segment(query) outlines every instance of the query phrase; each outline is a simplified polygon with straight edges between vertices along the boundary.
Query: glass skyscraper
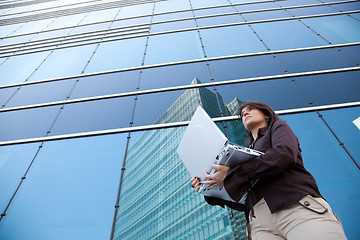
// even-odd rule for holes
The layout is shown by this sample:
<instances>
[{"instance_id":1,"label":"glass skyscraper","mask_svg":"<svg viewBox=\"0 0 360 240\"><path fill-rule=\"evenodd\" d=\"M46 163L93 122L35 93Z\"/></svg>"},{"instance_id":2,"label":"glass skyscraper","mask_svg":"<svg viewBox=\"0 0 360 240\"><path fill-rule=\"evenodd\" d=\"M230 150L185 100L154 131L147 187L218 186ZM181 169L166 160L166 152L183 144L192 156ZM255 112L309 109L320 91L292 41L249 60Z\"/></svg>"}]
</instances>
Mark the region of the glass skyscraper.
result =
<instances>
[{"instance_id":1,"label":"glass skyscraper","mask_svg":"<svg viewBox=\"0 0 360 240\"><path fill-rule=\"evenodd\" d=\"M234 114L241 101L256 100L267 102L290 125L300 141L305 166L314 176L323 195L342 221L346 235L351 240L360 238L360 231L357 220L360 214L360 164L360 2L355 0L97 0L3 0L0 6L0 239L13 240L28 239L244 239L244 219L241 213L207 205L203 198L190 188L189 176L176 154L177 145L196 107L201 104L233 142L244 143L244 130Z\"/></svg>"}]
</instances>

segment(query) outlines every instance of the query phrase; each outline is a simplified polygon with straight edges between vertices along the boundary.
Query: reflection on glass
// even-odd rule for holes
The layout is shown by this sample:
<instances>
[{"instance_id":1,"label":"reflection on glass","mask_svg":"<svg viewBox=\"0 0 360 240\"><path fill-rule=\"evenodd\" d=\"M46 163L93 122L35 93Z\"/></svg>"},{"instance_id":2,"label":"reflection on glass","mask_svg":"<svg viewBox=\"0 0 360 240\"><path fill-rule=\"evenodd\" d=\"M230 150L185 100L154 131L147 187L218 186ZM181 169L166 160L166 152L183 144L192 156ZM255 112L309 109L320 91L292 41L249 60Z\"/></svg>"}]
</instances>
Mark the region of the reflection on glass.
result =
<instances>
[{"instance_id":1,"label":"reflection on glass","mask_svg":"<svg viewBox=\"0 0 360 240\"><path fill-rule=\"evenodd\" d=\"M210 61L210 65L211 71L215 81L231 80L238 79L275 75L284 74L284 71L278 63L274 59L271 55L266 55L262 56L256 56L227 59L222 60Z\"/></svg>"},{"instance_id":2,"label":"reflection on glass","mask_svg":"<svg viewBox=\"0 0 360 240\"><path fill-rule=\"evenodd\" d=\"M307 51L303 51L288 53L276 54L278 59L288 72L293 73L297 72L301 72L321 70L327 70L325 69L352 67L356 66L356 64L343 54L336 49L321 49L317 50Z\"/></svg>"},{"instance_id":3,"label":"reflection on glass","mask_svg":"<svg viewBox=\"0 0 360 240\"><path fill-rule=\"evenodd\" d=\"M154 89L158 88L171 87L181 85L189 85L191 81L195 78L199 79L202 83L210 82L209 70L205 62L200 62L198 63L181 64L177 65L169 66L153 68L144 69L143 72L140 85L141 90Z\"/></svg>"},{"instance_id":4,"label":"reflection on glass","mask_svg":"<svg viewBox=\"0 0 360 240\"><path fill-rule=\"evenodd\" d=\"M49 52L41 52L39 53L29 54L10 57L7 61L0 65L0 76L1 74L0 84L3 85L18 83L24 82L28 78L47 56L48 56ZM21 68L18 67L21 66Z\"/></svg>"},{"instance_id":5,"label":"reflection on glass","mask_svg":"<svg viewBox=\"0 0 360 240\"><path fill-rule=\"evenodd\" d=\"M315 76L301 77L295 79L298 85L310 99L315 105L323 105L359 101L360 97L359 93L360 87L358 79L360 79L360 71L355 71L351 72L345 72L341 73L325 74Z\"/></svg>"},{"instance_id":6,"label":"reflection on glass","mask_svg":"<svg viewBox=\"0 0 360 240\"><path fill-rule=\"evenodd\" d=\"M135 91L138 85L139 73L139 69L134 71L128 71L116 73L96 75L96 76L83 77L79 78L79 81L74 89L71 94L72 99L80 98L97 96L127 92L131 92Z\"/></svg>"},{"instance_id":7,"label":"reflection on glass","mask_svg":"<svg viewBox=\"0 0 360 240\"><path fill-rule=\"evenodd\" d=\"M99 47L96 51L85 71L87 73L103 71L118 69L140 66L142 61L143 56L145 49L146 40L145 36L140 38L136 38L114 41L109 42L101 43Z\"/></svg>"},{"instance_id":8,"label":"reflection on glass","mask_svg":"<svg viewBox=\"0 0 360 240\"><path fill-rule=\"evenodd\" d=\"M333 16L317 18L304 19L303 21L322 36L334 44L346 43L355 42L360 42L360 22L350 17L345 15L339 16Z\"/></svg>"},{"instance_id":9,"label":"reflection on glass","mask_svg":"<svg viewBox=\"0 0 360 240\"><path fill-rule=\"evenodd\" d=\"M279 50L286 49L301 48L315 46L327 45L328 43L324 40L318 36L304 25L296 20L291 20L289 21L284 21L254 24L252 26L257 33L267 46L272 50Z\"/></svg>"},{"instance_id":10,"label":"reflection on glass","mask_svg":"<svg viewBox=\"0 0 360 240\"><path fill-rule=\"evenodd\" d=\"M359 170L354 165L350 158L346 154L329 130L316 113L305 113L301 114L281 116L284 120L286 120L297 136L299 138L304 164L307 169L315 178L318 184L321 193L331 206L334 212L338 215L342 222L345 233L349 239L356 239L360 232L354 220L360 211L360 200L356 196L360 187L360 179Z\"/></svg>"},{"instance_id":11,"label":"reflection on glass","mask_svg":"<svg viewBox=\"0 0 360 240\"><path fill-rule=\"evenodd\" d=\"M66 239L107 239L110 235L115 203L116 199L120 172L126 144L126 136L118 134L104 136L49 142L45 143L35 160L24 182L0 225L0 238L10 240L26 239L30 240L47 239L61 240Z\"/></svg>"},{"instance_id":12,"label":"reflection on glass","mask_svg":"<svg viewBox=\"0 0 360 240\"><path fill-rule=\"evenodd\" d=\"M283 79L271 80L256 82L252 82L220 86L217 87L219 93L223 96L224 102L229 102L235 97L236 97L243 101L253 100L262 101L267 103L276 110L296 108L299 107L307 107L308 103L301 93L292 82L288 77ZM284 99L291 99L291 101L284 101Z\"/></svg>"},{"instance_id":13,"label":"reflection on glass","mask_svg":"<svg viewBox=\"0 0 360 240\"><path fill-rule=\"evenodd\" d=\"M130 19L120 20L117 19L116 21L112 22L111 28L122 27L127 26L149 24L151 19L151 17L149 16L147 17L138 17Z\"/></svg>"},{"instance_id":14,"label":"reflection on glass","mask_svg":"<svg viewBox=\"0 0 360 240\"><path fill-rule=\"evenodd\" d=\"M149 41L145 61L145 65L149 65L161 63L181 61L185 60L198 59L203 57L201 46L198 34L196 31L187 31L185 32L173 33L169 34L155 35L149 37ZM158 50L161 49L161 51Z\"/></svg>"},{"instance_id":15,"label":"reflection on glass","mask_svg":"<svg viewBox=\"0 0 360 240\"><path fill-rule=\"evenodd\" d=\"M182 236L191 239L215 239L221 235L221 239L245 239L244 225L244 215L235 211L233 216L224 209L206 204L202 196L194 192L189 183L190 176L175 151L186 129L182 127L147 131L140 136L131 141L127 157L127 164L121 195L114 239L151 239L156 237L163 239L178 239ZM211 91L205 88L199 88L177 93L162 93L164 101L152 94L152 99L145 100L146 96L139 96L139 103L137 107L137 112L144 113L144 116L137 115L140 121L149 116L158 116L157 123L175 122L189 120L198 106L202 105L212 118L219 116L219 112L216 95ZM241 103L236 98L230 106L223 103L220 96L222 110L227 116ZM242 136L241 127L231 124L227 126L233 136L238 135ZM146 102L151 102L152 106L145 106ZM195 80L191 84L197 84L200 82ZM149 112L144 112L146 108Z\"/></svg>"},{"instance_id":16,"label":"reflection on glass","mask_svg":"<svg viewBox=\"0 0 360 240\"><path fill-rule=\"evenodd\" d=\"M208 57L212 57L223 56L246 53L257 52L262 52L267 50L261 43L252 31L248 26L243 25L241 26L236 26L216 28L200 30L203 40L206 52Z\"/></svg>"},{"instance_id":17,"label":"reflection on glass","mask_svg":"<svg viewBox=\"0 0 360 240\"><path fill-rule=\"evenodd\" d=\"M239 5L235 5L235 8L239 11L248 11L262 9L266 9L279 8L279 6L272 2L265 2L261 3L251 4ZM255 1L259 2L256 0L251 1L241 0L233 0L230 2L235 3L253 2Z\"/></svg>"},{"instance_id":18,"label":"reflection on glass","mask_svg":"<svg viewBox=\"0 0 360 240\"><path fill-rule=\"evenodd\" d=\"M38 149L39 143L33 143L31 144L27 144L4 146L0 147L0 204L0 212L3 213L6 207L14 193L17 187L25 173L31 161L35 155Z\"/></svg>"},{"instance_id":19,"label":"reflection on glass","mask_svg":"<svg viewBox=\"0 0 360 240\"><path fill-rule=\"evenodd\" d=\"M125 127L129 127L134 104L134 97L123 97L121 98L102 100L72 104L65 105L61 113L57 119L50 134L51 135L57 135L92 131L105 130Z\"/></svg>"},{"instance_id":20,"label":"reflection on glass","mask_svg":"<svg viewBox=\"0 0 360 240\"><path fill-rule=\"evenodd\" d=\"M95 49L97 45L86 45L82 46L60 49L53 52L46 60L35 72L31 77L30 80L31 81L46 79L62 77L67 76L77 75L81 74Z\"/></svg>"},{"instance_id":21,"label":"reflection on glass","mask_svg":"<svg viewBox=\"0 0 360 240\"><path fill-rule=\"evenodd\" d=\"M333 5L333 7L337 9L339 11L349 11L358 10L360 9L360 5L359 2L349 2L351 3L346 3Z\"/></svg>"},{"instance_id":22,"label":"reflection on glass","mask_svg":"<svg viewBox=\"0 0 360 240\"><path fill-rule=\"evenodd\" d=\"M39 137L44 137L51 126L56 117L59 112L60 106L54 106L52 107L38 108L32 109L4 112L0 113L0 141L7 141L12 140L32 138Z\"/></svg>"},{"instance_id":23,"label":"reflection on glass","mask_svg":"<svg viewBox=\"0 0 360 240\"><path fill-rule=\"evenodd\" d=\"M6 105L6 107L13 107L25 105L29 105L50 102L66 100L66 98L70 93L75 83L75 80L67 80L65 81L60 81L31 85L22 86L11 99ZM51 90L56 89L56 92Z\"/></svg>"}]
</instances>

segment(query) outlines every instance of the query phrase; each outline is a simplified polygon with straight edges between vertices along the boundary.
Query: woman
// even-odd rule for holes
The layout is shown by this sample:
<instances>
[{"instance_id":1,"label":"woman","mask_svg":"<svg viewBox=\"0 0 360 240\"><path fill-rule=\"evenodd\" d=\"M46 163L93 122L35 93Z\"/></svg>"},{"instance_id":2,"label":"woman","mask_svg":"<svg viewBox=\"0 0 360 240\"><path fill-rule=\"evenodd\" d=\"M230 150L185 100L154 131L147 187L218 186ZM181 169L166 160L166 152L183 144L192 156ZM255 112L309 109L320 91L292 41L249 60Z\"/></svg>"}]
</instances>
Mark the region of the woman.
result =
<instances>
[{"instance_id":1,"label":"woman","mask_svg":"<svg viewBox=\"0 0 360 240\"><path fill-rule=\"evenodd\" d=\"M246 190L248 195L244 205L211 197L205 197L206 201L212 205L228 206L237 210L244 211L247 219L247 231L250 239L255 240L289 239L293 240L302 239L310 240L314 239L335 240L346 239L341 223L322 196L312 175L304 168L299 141L285 121L281 120L267 104L255 101L249 101L242 104L237 113L240 117L248 134L250 147L265 153L265 154L233 168L219 165L212 165L217 172L211 175L206 174L207 181L201 181L197 178L191 178L192 187L198 192L201 184L212 184L211 187L219 186L224 187L233 199L238 202ZM250 183L257 178L258 182L254 186Z\"/></svg>"}]
</instances>

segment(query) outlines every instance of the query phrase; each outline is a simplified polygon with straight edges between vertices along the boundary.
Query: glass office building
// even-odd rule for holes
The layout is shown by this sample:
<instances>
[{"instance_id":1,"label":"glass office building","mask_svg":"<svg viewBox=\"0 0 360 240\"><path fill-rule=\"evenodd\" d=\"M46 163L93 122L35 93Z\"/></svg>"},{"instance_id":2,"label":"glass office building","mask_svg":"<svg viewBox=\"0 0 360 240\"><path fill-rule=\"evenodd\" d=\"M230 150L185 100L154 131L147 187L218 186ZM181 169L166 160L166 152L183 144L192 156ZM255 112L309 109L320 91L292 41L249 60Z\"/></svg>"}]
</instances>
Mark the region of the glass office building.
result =
<instances>
[{"instance_id":1,"label":"glass office building","mask_svg":"<svg viewBox=\"0 0 360 240\"><path fill-rule=\"evenodd\" d=\"M233 210L210 206L190 188L189 177L175 152L189 119L198 105L202 105L232 140L240 143L244 140L243 129L234 113L240 102L248 100L266 101L290 125L299 139L303 152L304 164L317 180L321 192L342 221L348 239L360 239L360 231L357 220L360 214L360 65L360 2L355 0L142 0L4 0L0 5L0 239L215 239L245 239L243 215Z\"/></svg>"}]
</instances>

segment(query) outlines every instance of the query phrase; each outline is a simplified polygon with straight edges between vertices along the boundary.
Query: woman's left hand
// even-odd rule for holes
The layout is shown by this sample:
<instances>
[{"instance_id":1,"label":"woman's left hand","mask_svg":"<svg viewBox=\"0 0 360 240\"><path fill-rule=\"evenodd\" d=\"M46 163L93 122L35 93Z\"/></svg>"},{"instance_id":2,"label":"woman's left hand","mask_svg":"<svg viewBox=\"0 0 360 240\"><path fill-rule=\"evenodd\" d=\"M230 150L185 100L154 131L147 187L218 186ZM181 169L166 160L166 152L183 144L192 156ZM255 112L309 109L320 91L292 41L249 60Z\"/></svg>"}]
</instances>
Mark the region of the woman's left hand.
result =
<instances>
[{"instance_id":1,"label":"woman's left hand","mask_svg":"<svg viewBox=\"0 0 360 240\"><path fill-rule=\"evenodd\" d=\"M211 185L207 188L210 189L219 186L219 187L221 190L223 186L223 182L226 176L229 169L229 167L223 165L213 164L212 163L212 168L216 170L217 171L213 174L211 174L205 173L205 177L207 180L202 182L202 184L209 184Z\"/></svg>"}]
</instances>

